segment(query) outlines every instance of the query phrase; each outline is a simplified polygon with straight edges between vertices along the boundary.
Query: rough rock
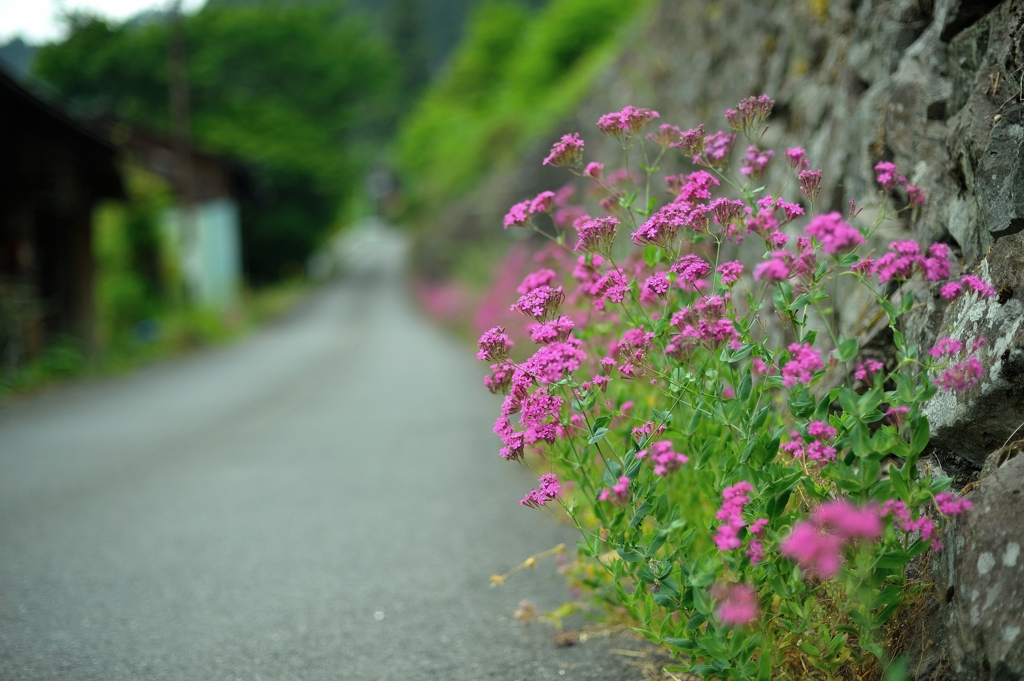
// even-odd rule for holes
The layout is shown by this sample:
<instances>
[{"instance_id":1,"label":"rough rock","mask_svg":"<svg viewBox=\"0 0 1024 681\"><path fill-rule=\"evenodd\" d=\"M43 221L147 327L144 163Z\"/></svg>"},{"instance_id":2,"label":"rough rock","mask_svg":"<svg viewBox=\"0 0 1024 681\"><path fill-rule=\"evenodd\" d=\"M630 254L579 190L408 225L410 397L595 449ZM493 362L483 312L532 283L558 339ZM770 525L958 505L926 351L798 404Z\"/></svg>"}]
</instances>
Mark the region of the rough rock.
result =
<instances>
[{"instance_id":1,"label":"rough rock","mask_svg":"<svg viewBox=\"0 0 1024 681\"><path fill-rule=\"evenodd\" d=\"M945 580L945 593L952 595L943 609L949 664L952 678L1012 681L1024 678L1024 528L1019 521L1024 508L1024 456L1018 456L1007 461L967 496L974 503L974 510L957 519L948 532L951 539L939 558L939 568Z\"/></svg>"},{"instance_id":2,"label":"rough rock","mask_svg":"<svg viewBox=\"0 0 1024 681\"><path fill-rule=\"evenodd\" d=\"M1024 421L1024 232L998 240L980 269L982 278L992 283L997 292L995 298L979 298L976 294L962 295L947 308L941 325L936 329L937 335L954 337L969 346L978 337L987 341L978 353L986 374L978 386L968 391L953 393L938 393L925 407L932 431L932 443L981 467L992 452L1004 444Z\"/></svg>"}]
</instances>

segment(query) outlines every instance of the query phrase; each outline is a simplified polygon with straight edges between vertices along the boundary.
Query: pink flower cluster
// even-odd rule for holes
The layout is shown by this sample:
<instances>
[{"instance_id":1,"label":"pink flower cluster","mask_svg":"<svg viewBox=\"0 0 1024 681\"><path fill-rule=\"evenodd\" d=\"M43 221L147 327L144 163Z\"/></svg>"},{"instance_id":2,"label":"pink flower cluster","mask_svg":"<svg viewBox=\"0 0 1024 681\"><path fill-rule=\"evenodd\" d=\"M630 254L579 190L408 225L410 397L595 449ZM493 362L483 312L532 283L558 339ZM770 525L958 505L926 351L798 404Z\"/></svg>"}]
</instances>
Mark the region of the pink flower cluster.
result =
<instances>
[{"instance_id":1,"label":"pink flower cluster","mask_svg":"<svg viewBox=\"0 0 1024 681\"><path fill-rule=\"evenodd\" d=\"M682 135L682 131L676 126L667 124L662 124L656 133L648 133L647 138L664 148L673 147L678 143Z\"/></svg>"},{"instance_id":2,"label":"pink flower cluster","mask_svg":"<svg viewBox=\"0 0 1024 681\"><path fill-rule=\"evenodd\" d=\"M955 364L941 372L936 381L939 388L947 392L956 392L969 390L977 385L984 375L984 369L979 359L975 356L971 356L966 361Z\"/></svg>"},{"instance_id":3,"label":"pink flower cluster","mask_svg":"<svg viewBox=\"0 0 1024 681\"><path fill-rule=\"evenodd\" d=\"M702 159L709 165L713 167L721 166L728 162L728 158L737 136L723 131L719 131L708 136L705 140L703 155L696 155L693 159L694 164L701 163Z\"/></svg>"},{"instance_id":4,"label":"pink flower cluster","mask_svg":"<svg viewBox=\"0 0 1024 681\"><path fill-rule=\"evenodd\" d=\"M703 124L699 124L696 129L691 129L681 133L679 140L670 146L678 148L684 155L692 157L700 155L704 151L705 145L705 133Z\"/></svg>"},{"instance_id":5,"label":"pink flower cluster","mask_svg":"<svg viewBox=\"0 0 1024 681\"><path fill-rule=\"evenodd\" d=\"M725 316L731 298L727 296L709 296L698 300L692 307L684 307L674 313L670 319L670 323L679 333L673 336L665 349L666 354L680 360L700 345L713 349L727 342L734 344L738 341L739 335L731 319Z\"/></svg>"},{"instance_id":6,"label":"pink flower cluster","mask_svg":"<svg viewBox=\"0 0 1024 681\"><path fill-rule=\"evenodd\" d=\"M805 457L810 460L824 464L836 459L837 450L828 443L836 437L837 433L836 429L822 421L812 421L807 428L807 433L813 440L809 443L805 443L799 431L793 431L789 442L783 444L780 448L795 458L801 458Z\"/></svg>"},{"instance_id":7,"label":"pink flower cluster","mask_svg":"<svg viewBox=\"0 0 1024 681\"><path fill-rule=\"evenodd\" d=\"M796 171L801 171L808 167L810 162L807 156L807 152L801 147L795 147L787 150L785 153L788 162L791 168Z\"/></svg>"},{"instance_id":8,"label":"pink flower cluster","mask_svg":"<svg viewBox=\"0 0 1024 681\"><path fill-rule=\"evenodd\" d=\"M927 256L923 254L919 245L912 241L892 241L889 246L889 251L877 260L863 259L850 269L866 276L875 275L880 283L886 283L894 279L906 280L912 277L915 271L920 271L928 281L938 281L948 278L950 273L949 247L941 243L932 244L928 249Z\"/></svg>"},{"instance_id":9,"label":"pink flower cluster","mask_svg":"<svg viewBox=\"0 0 1024 681\"><path fill-rule=\"evenodd\" d=\"M879 371L884 367L883 363L873 359L869 359L858 365L853 375L854 379L868 382L872 380L874 374Z\"/></svg>"},{"instance_id":10,"label":"pink flower cluster","mask_svg":"<svg viewBox=\"0 0 1024 681\"><path fill-rule=\"evenodd\" d=\"M761 132L761 126L770 114L775 102L767 95L762 95L758 97L749 97L739 102L736 109L727 109L725 116L732 129L736 131L740 131L749 138L759 137Z\"/></svg>"},{"instance_id":11,"label":"pink flower cluster","mask_svg":"<svg viewBox=\"0 0 1024 681\"><path fill-rule=\"evenodd\" d=\"M802 192L812 204L816 199L820 191L820 185L822 178L822 172L819 168L818 170L804 170L798 174L798 179Z\"/></svg>"},{"instance_id":12,"label":"pink flower cluster","mask_svg":"<svg viewBox=\"0 0 1024 681\"><path fill-rule=\"evenodd\" d=\"M585 144L577 132L570 135L565 135L557 142L553 146L550 153L544 160L542 164L557 167L569 166L576 167L582 165L582 155Z\"/></svg>"},{"instance_id":13,"label":"pink flower cluster","mask_svg":"<svg viewBox=\"0 0 1024 681\"><path fill-rule=\"evenodd\" d=\"M920 515L916 520L912 518L911 512L903 501L890 499L883 504L881 515L886 516L892 516L895 527L907 533L919 532L922 541L931 541L931 548L936 551L941 551L944 545L936 538L932 538L935 531L934 522L926 516Z\"/></svg>"},{"instance_id":14,"label":"pink flower cluster","mask_svg":"<svg viewBox=\"0 0 1024 681\"><path fill-rule=\"evenodd\" d=\"M631 106L627 106L619 112L608 113L599 118L597 125L603 133L620 139L638 132L648 123L653 120L659 118L658 112L643 108L638 108Z\"/></svg>"},{"instance_id":15,"label":"pink flower cluster","mask_svg":"<svg viewBox=\"0 0 1024 681\"><path fill-rule=\"evenodd\" d=\"M790 344L787 349L790 355L790 359L782 368L783 387L791 388L798 383L809 384L813 377L814 372L823 368L820 352L814 350L810 344Z\"/></svg>"},{"instance_id":16,"label":"pink flower cluster","mask_svg":"<svg viewBox=\"0 0 1024 681\"><path fill-rule=\"evenodd\" d=\"M724 552L742 547L742 541L739 537L740 530L745 527L747 523L742 517L743 508L750 502L750 495L755 491L748 481L741 481L724 489L722 494L723 502L715 517L720 523L714 537L714 541L719 550ZM758 526L763 529L764 523Z\"/></svg>"},{"instance_id":17,"label":"pink flower cluster","mask_svg":"<svg viewBox=\"0 0 1024 681\"><path fill-rule=\"evenodd\" d=\"M743 271L743 265L738 261L729 261L719 265L717 269L720 275L720 279L723 286L730 287L739 279Z\"/></svg>"},{"instance_id":18,"label":"pink flower cluster","mask_svg":"<svg viewBox=\"0 0 1024 681\"><path fill-rule=\"evenodd\" d=\"M688 463L689 459L686 455L676 452L672 449L673 445L670 441L664 440L655 443L637 453L636 458L641 460L646 459L653 465L654 474L664 476L676 470L682 465Z\"/></svg>"},{"instance_id":19,"label":"pink flower cluster","mask_svg":"<svg viewBox=\"0 0 1024 681\"><path fill-rule=\"evenodd\" d=\"M805 233L814 238L820 243L823 251L829 254L835 254L855 248L864 243L864 238L858 230L844 221L840 213L833 212L814 217L805 228Z\"/></svg>"},{"instance_id":20,"label":"pink flower cluster","mask_svg":"<svg viewBox=\"0 0 1024 681\"><path fill-rule=\"evenodd\" d=\"M564 301L565 297L561 286L554 289L546 284L530 290L520 298L515 304L510 307L510 311L517 311L540 322L551 319L555 314L558 308Z\"/></svg>"},{"instance_id":21,"label":"pink flower cluster","mask_svg":"<svg viewBox=\"0 0 1024 681\"><path fill-rule=\"evenodd\" d=\"M883 528L878 510L873 507L857 507L842 499L827 502L816 509L811 519L797 523L790 534L780 545L780 552L797 563L801 569L812 576L827 579L836 575L842 563L841 551L846 544L857 539L874 541L880 538Z\"/></svg>"},{"instance_id":22,"label":"pink flower cluster","mask_svg":"<svg viewBox=\"0 0 1024 681\"><path fill-rule=\"evenodd\" d=\"M477 359L494 362L504 360L508 355L508 351L514 343L509 338L503 326L496 326L483 333L478 341L479 352L477 354Z\"/></svg>"},{"instance_id":23,"label":"pink flower cluster","mask_svg":"<svg viewBox=\"0 0 1024 681\"><path fill-rule=\"evenodd\" d=\"M538 508L544 505L549 501L556 499L560 496L561 492L560 484L557 478L554 474L545 474L540 477L538 488L530 491L519 503L532 508Z\"/></svg>"},{"instance_id":24,"label":"pink flower cluster","mask_svg":"<svg viewBox=\"0 0 1024 681\"><path fill-rule=\"evenodd\" d=\"M760 150L754 145L750 145L739 172L753 180L758 180L765 172L770 162L774 157L774 151L770 150Z\"/></svg>"},{"instance_id":25,"label":"pink flower cluster","mask_svg":"<svg viewBox=\"0 0 1024 681\"><path fill-rule=\"evenodd\" d=\"M915 208L927 203L927 196L922 188L907 183L907 178L899 173L898 167L889 161L878 162L874 167L876 175L876 181L886 190L890 192L901 186L905 186L910 206Z\"/></svg>"},{"instance_id":26,"label":"pink flower cluster","mask_svg":"<svg viewBox=\"0 0 1024 681\"><path fill-rule=\"evenodd\" d=\"M579 220L576 226L578 241L573 250L591 253L608 253L614 241L619 221L613 217Z\"/></svg>"},{"instance_id":27,"label":"pink flower cluster","mask_svg":"<svg viewBox=\"0 0 1024 681\"><path fill-rule=\"evenodd\" d=\"M717 616L722 623L727 625L740 626L751 623L757 618L759 613L757 597L756 593L752 587L746 584L730 584L726 585L718 585L713 589L712 594L718 603Z\"/></svg>"},{"instance_id":28,"label":"pink flower cluster","mask_svg":"<svg viewBox=\"0 0 1024 681\"><path fill-rule=\"evenodd\" d=\"M950 493L946 492L935 495L935 501L939 510L943 515L950 516L958 516L972 509L973 505L971 501L965 498L957 499Z\"/></svg>"},{"instance_id":29,"label":"pink flower cluster","mask_svg":"<svg viewBox=\"0 0 1024 681\"><path fill-rule=\"evenodd\" d=\"M545 345L557 342L565 342L569 337L575 325L572 319L567 316L562 316L550 321L532 325L529 328L531 339L534 343Z\"/></svg>"},{"instance_id":30,"label":"pink flower cluster","mask_svg":"<svg viewBox=\"0 0 1024 681\"><path fill-rule=\"evenodd\" d=\"M753 275L755 280L762 280L770 282L780 282L785 281L793 275L792 266L792 255L786 251L775 251L770 254L770 258L760 263L755 267Z\"/></svg>"},{"instance_id":31,"label":"pink flower cluster","mask_svg":"<svg viewBox=\"0 0 1024 681\"><path fill-rule=\"evenodd\" d=\"M611 487L602 489L598 496L599 501L609 501L614 504L621 504L628 503L630 496L629 490L630 478L626 476L621 476L618 480L616 484Z\"/></svg>"},{"instance_id":32,"label":"pink flower cluster","mask_svg":"<svg viewBox=\"0 0 1024 681\"><path fill-rule=\"evenodd\" d=\"M943 285L940 290L940 294L947 300L951 300L957 297L963 290L973 291L983 298L990 298L995 296L996 292L993 286L985 282L978 276L969 274L962 277L959 282L951 281Z\"/></svg>"}]
</instances>

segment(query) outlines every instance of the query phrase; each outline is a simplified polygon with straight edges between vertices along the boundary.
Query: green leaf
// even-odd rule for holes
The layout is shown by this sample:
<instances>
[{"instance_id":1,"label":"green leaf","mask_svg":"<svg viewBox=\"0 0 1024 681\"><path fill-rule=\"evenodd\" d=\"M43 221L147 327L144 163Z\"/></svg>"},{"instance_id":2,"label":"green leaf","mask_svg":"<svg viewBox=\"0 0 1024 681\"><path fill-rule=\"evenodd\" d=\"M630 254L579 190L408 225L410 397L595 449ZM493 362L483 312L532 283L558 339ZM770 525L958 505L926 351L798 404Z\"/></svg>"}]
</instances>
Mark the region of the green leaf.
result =
<instances>
[{"instance_id":1,"label":"green leaf","mask_svg":"<svg viewBox=\"0 0 1024 681\"><path fill-rule=\"evenodd\" d=\"M643 562L644 556L637 552L621 547L615 549L624 562L634 563Z\"/></svg>"},{"instance_id":2,"label":"green leaf","mask_svg":"<svg viewBox=\"0 0 1024 681\"><path fill-rule=\"evenodd\" d=\"M907 484L903 478L903 470L892 467L890 469L890 478L894 491L901 500L909 503L910 499L910 493Z\"/></svg>"},{"instance_id":3,"label":"green leaf","mask_svg":"<svg viewBox=\"0 0 1024 681\"><path fill-rule=\"evenodd\" d=\"M953 480L951 477L942 477L934 479L929 486L929 491L934 495L942 492L949 488Z\"/></svg>"},{"instance_id":4,"label":"green leaf","mask_svg":"<svg viewBox=\"0 0 1024 681\"><path fill-rule=\"evenodd\" d=\"M588 440L588 444L595 444L604 440L608 432L610 432L608 428L601 427L594 430L591 436Z\"/></svg>"},{"instance_id":5,"label":"green leaf","mask_svg":"<svg viewBox=\"0 0 1024 681\"><path fill-rule=\"evenodd\" d=\"M770 405L764 407L756 412L750 424L751 430L755 431L761 428L765 424L770 409Z\"/></svg>"},{"instance_id":6,"label":"green leaf","mask_svg":"<svg viewBox=\"0 0 1024 681\"><path fill-rule=\"evenodd\" d=\"M750 397L752 390L752 376L750 372L744 373L744 375L740 383L737 393L739 400L745 402Z\"/></svg>"},{"instance_id":7,"label":"green leaf","mask_svg":"<svg viewBox=\"0 0 1024 681\"><path fill-rule=\"evenodd\" d=\"M841 335L835 352L835 356L838 361L843 363L848 362L855 358L859 350L859 344L856 338L845 339Z\"/></svg>"},{"instance_id":8,"label":"green leaf","mask_svg":"<svg viewBox=\"0 0 1024 681\"><path fill-rule=\"evenodd\" d=\"M841 387L838 396L841 407L846 413L856 417L860 415L857 395L850 389L846 387Z\"/></svg>"},{"instance_id":9,"label":"green leaf","mask_svg":"<svg viewBox=\"0 0 1024 681\"><path fill-rule=\"evenodd\" d=\"M928 443L930 438L930 432L928 420L921 415L915 419L912 430L911 437L911 452L914 454L919 454L924 450Z\"/></svg>"},{"instance_id":10,"label":"green leaf","mask_svg":"<svg viewBox=\"0 0 1024 681\"><path fill-rule=\"evenodd\" d=\"M649 514L652 509L652 505L645 500L637 509L629 523L628 527L635 527L641 523L645 517Z\"/></svg>"},{"instance_id":11,"label":"green leaf","mask_svg":"<svg viewBox=\"0 0 1024 681\"><path fill-rule=\"evenodd\" d=\"M912 557L906 552L898 549L884 553L875 561L875 569L889 569L900 568L907 564Z\"/></svg>"}]
</instances>

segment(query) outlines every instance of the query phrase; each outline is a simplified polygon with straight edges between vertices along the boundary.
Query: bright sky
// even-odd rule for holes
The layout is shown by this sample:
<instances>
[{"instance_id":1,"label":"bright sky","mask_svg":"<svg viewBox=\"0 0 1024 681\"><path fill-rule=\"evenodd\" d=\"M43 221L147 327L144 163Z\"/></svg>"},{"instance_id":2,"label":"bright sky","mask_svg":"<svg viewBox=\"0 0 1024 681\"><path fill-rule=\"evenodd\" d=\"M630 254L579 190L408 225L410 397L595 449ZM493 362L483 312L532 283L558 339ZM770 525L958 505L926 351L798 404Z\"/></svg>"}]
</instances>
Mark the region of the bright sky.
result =
<instances>
[{"instance_id":1,"label":"bright sky","mask_svg":"<svg viewBox=\"0 0 1024 681\"><path fill-rule=\"evenodd\" d=\"M0 44L5 43L15 36L20 36L28 42L36 44L61 39L64 35L63 25L59 20L60 13L70 10L87 10L120 22L141 11L151 9L164 9L170 7L170 0L0 0ZM186 12L195 11L205 4L205 0L183 0L182 9Z\"/></svg>"}]
</instances>

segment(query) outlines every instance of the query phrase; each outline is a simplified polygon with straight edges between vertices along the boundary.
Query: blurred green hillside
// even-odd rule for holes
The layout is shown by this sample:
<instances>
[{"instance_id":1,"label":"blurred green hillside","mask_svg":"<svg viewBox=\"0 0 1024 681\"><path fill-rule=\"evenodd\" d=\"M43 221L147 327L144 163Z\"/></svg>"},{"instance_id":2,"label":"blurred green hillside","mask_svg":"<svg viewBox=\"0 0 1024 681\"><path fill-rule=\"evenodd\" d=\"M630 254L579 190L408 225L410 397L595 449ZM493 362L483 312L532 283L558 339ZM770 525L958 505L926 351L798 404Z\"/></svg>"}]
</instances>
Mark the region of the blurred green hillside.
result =
<instances>
[{"instance_id":1,"label":"blurred green hillside","mask_svg":"<svg viewBox=\"0 0 1024 681\"><path fill-rule=\"evenodd\" d=\"M408 218L423 218L473 185L487 171L515 160L528 144L545 135L583 98L599 73L619 51L621 31L649 0L552 0L543 9L532 12L520 2L493 0L479 4L468 18L464 37L443 73L433 83L400 128L394 146L395 163L408 195Z\"/></svg>"}]
</instances>

